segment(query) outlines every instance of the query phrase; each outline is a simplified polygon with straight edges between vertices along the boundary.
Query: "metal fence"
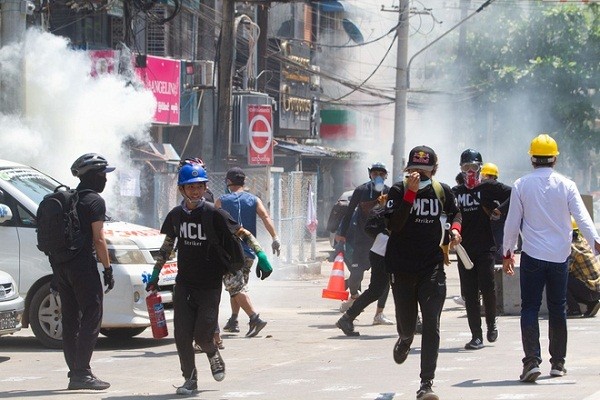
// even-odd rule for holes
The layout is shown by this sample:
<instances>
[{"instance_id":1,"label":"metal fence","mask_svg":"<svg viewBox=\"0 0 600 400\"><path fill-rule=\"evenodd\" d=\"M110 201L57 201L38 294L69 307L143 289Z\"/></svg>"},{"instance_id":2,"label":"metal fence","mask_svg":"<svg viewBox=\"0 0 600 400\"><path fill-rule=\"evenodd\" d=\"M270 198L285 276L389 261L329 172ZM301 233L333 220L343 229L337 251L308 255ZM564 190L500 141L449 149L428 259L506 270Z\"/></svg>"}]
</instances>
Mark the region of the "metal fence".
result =
<instances>
[{"instance_id":1,"label":"metal fence","mask_svg":"<svg viewBox=\"0 0 600 400\"><path fill-rule=\"evenodd\" d=\"M315 200L314 204L316 213L317 201L317 177L315 173L299 172L282 172L275 168L244 168L246 174L245 189L260 198L270 214L281 243L281 257L273 257L271 249L271 238L260 218L257 222L257 238L269 256L274 268L281 270L299 264L308 264L316 261L316 233L309 230L306 224L309 206L309 184L312 189ZM181 200L176 190L174 174L156 174L155 179L155 186L158 226L162 223L170 209ZM209 181L208 186L216 199L226 192L225 172L213 172L209 171Z\"/></svg>"}]
</instances>

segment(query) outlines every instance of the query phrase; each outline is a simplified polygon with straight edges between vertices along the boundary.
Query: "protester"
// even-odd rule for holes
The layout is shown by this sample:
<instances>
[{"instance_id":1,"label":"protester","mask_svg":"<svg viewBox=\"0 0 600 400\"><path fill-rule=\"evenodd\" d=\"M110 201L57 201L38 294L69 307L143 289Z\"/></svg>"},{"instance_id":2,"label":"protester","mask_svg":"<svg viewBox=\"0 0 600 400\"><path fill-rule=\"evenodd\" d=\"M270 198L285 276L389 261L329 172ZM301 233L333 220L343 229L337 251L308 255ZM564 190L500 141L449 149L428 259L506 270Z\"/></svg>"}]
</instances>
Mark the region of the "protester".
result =
<instances>
[{"instance_id":1,"label":"protester","mask_svg":"<svg viewBox=\"0 0 600 400\"><path fill-rule=\"evenodd\" d=\"M174 335L181 368L185 381L183 385L177 388L176 394L191 395L197 390L197 374L193 341L197 343L208 358L213 378L221 382L225 377L225 364L214 341L213 336L217 326L223 276L227 267L217 262L216 251L207 236L207 232L214 231L216 236L215 241L221 242L226 236L234 233L245 241L258 253L264 253L251 233L243 228L224 210L215 208L212 203L205 201L203 196L206 191L208 179L206 171L198 163L182 165L178 174L178 189L183 198L181 205L174 208L167 215L160 231L166 236L157 256L152 275L146 287L147 292L157 290L160 271L172 252L177 239L178 271L173 301L174 313ZM203 221L213 222L212 228L205 226Z\"/></svg>"},{"instance_id":2,"label":"protester","mask_svg":"<svg viewBox=\"0 0 600 400\"><path fill-rule=\"evenodd\" d=\"M586 209L575 183L553 170L559 154L557 142L547 134L541 134L531 141L529 152L533 168L532 172L516 180L511 193L510 207L505 225L503 248L505 252L502 269L509 275L514 275L515 262L513 252L520 231L523 243L520 261L521 314L521 334L524 353L523 364L523 371L520 377L520 382L534 382L540 375L541 352L540 348L538 315L544 288L546 289L549 331L550 376L562 376L566 374L565 361L567 346L566 302L568 271L567 260L571 252L572 225L570 219L572 215L589 244L596 252L600 251L600 238Z\"/></svg>"},{"instance_id":3,"label":"protester","mask_svg":"<svg viewBox=\"0 0 600 400\"><path fill-rule=\"evenodd\" d=\"M335 240L340 243L346 243L352 249L351 262L347 264L350 275L346 283L350 293L350 299L342 304L339 311L346 312L360 295L361 283L365 272L371 268L369 253L375 239L365 233L364 228L367 217L370 211L377 203L378 196L388 194L389 187L384 183L388 173L385 165L379 161L371 165L368 170L370 180L356 188L351 196L347 210L341 222ZM394 324L382 313L389 293L389 287L381 295L378 302L373 324ZM352 236L352 241L347 240Z\"/></svg>"},{"instance_id":4,"label":"protester","mask_svg":"<svg viewBox=\"0 0 600 400\"><path fill-rule=\"evenodd\" d=\"M95 153L87 153L78 158L71 166L71 173L81 180L76 190L80 193L77 205L77 211L84 241L83 247L73 259L63 263L57 262L50 254L50 260L61 301L63 352L69 370L68 374L69 380L68 390L88 389L97 390L109 389L110 384L99 379L91 371L90 362L100 330L103 313L103 289L98 270L98 259L104 268L103 274L106 293L114 287L113 273L103 229L106 213L105 200L98 194L103 192L107 181L106 174L114 170L103 156Z\"/></svg>"},{"instance_id":5,"label":"protester","mask_svg":"<svg viewBox=\"0 0 600 400\"><path fill-rule=\"evenodd\" d=\"M496 247L495 257L495 264L502 265L502 257L503 253L502 248L504 225L506 218L506 212L490 218L491 227ZM499 169L497 165L493 163L483 163L481 170L481 177L482 181L498 181L499 177ZM500 204L496 204L498 207Z\"/></svg>"},{"instance_id":6,"label":"protester","mask_svg":"<svg viewBox=\"0 0 600 400\"><path fill-rule=\"evenodd\" d=\"M433 180L438 166L437 154L428 146L417 146L410 151L405 171L409 174L406 180L395 183L389 192L386 208L390 213L388 226L390 233L385 256L386 270L390 275L390 279L396 311L396 324L399 337L394 347L393 356L396 363L402 364L408 356L415 333L417 317L417 305L421 309L423 328L421 346L421 383L416 397L420 400L438 400L432 388L438 357L440 339L439 322L446 294L446 277L444 269L444 255L441 248L445 235L447 221L451 223L452 244L460 244L461 217L453 194L449 186Z\"/></svg>"},{"instance_id":7,"label":"protester","mask_svg":"<svg viewBox=\"0 0 600 400\"><path fill-rule=\"evenodd\" d=\"M496 298L494 272L496 245L492 230L492 220L497 220L507 212L511 188L495 180L481 180L480 175L482 168L482 155L474 149L467 149L460 155L460 166L464 179L464 184L455 186L454 191L462 217L462 244L474 265L471 269L467 269L459 256L458 261L458 266L461 288L461 296L464 297L468 322L471 333L471 340L465 345L465 349L477 350L483 348L483 334L481 317L480 294L484 304L487 333L486 337L489 342L496 342L498 335L496 319Z\"/></svg>"},{"instance_id":8,"label":"protester","mask_svg":"<svg viewBox=\"0 0 600 400\"><path fill-rule=\"evenodd\" d=\"M265 227L272 238L272 248L273 254L280 255L280 242L268 212L260 199L254 195L244 190L246 176L241 168L235 167L227 171L226 177L227 193L216 200L215 206L220 207L229 212L238 223L255 236L257 232L256 228L257 216L261 219ZM254 308L247 292L250 271L257 255L249 246L245 245L245 264L242 270L235 274L227 273L223 278L224 286L229 293L232 313L223 330L229 332L239 332L238 316L240 308L249 316L249 329L245 337L254 337L267 325L266 321L262 320ZM273 269L265 270L257 267L257 275L262 279L268 278Z\"/></svg>"},{"instance_id":9,"label":"protester","mask_svg":"<svg viewBox=\"0 0 600 400\"><path fill-rule=\"evenodd\" d=\"M600 309L600 262L596 257L586 241L581 235L578 227L573 217L571 217L573 230L571 249L571 255L569 259L569 269L567 289L567 318L582 317L594 317ZM585 312L582 314L579 303L585 304L586 308Z\"/></svg>"}]
</instances>

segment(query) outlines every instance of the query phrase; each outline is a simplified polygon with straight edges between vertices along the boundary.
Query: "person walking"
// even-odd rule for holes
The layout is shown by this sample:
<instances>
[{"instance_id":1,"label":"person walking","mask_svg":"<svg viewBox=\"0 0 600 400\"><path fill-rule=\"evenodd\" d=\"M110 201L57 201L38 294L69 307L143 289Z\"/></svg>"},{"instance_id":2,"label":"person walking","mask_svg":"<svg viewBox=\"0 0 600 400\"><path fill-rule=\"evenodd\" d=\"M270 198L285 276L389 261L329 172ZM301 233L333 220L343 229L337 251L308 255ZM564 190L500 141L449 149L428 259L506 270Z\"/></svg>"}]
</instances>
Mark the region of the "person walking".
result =
<instances>
[{"instance_id":1,"label":"person walking","mask_svg":"<svg viewBox=\"0 0 600 400\"><path fill-rule=\"evenodd\" d=\"M272 238L272 248L273 254L280 255L280 242L273 223L262 201L256 196L244 190L246 176L243 170L237 166L228 170L226 176L227 193L215 200L215 207L225 209L243 227L255 236L257 231L257 216L261 219L265 227ZM227 332L239 332L238 316L240 308L249 316L249 329L245 337L255 337L267 324L255 310L247 293L250 272L255 259L258 255L249 247L245 245L245 264L242 270L234 274L228 273L222 278L226 289L229 293L232 313L223 329ZM258 277L264 280L272 273L272 269L262 271L258 266L256 272Z\"/></svg>"},{"instance_id":2,"label":"person walking","mask_svg":"<svg viewBox=\"0 0 600 400\"><path fill-rule=\"evenodd\" d=\"M461 288L461 295L464 299L468 322L471 333L471 340L465 345L465 349L477 350L484 347L481 316L480 293L483 301L487 331L486 337L489 342L495 342L498 337L498 332L496 318L496 297L494 273L495 253L497 248L492 229L492 220L497 220L507 212L510 197L511 187L494 180L481 180L480 173L482 169L482 156L477 150L467 149L460 155L460 168L466 182L462 185L458 185L453 188L462 217L462 244L473 263L473 268L467 270L462 260L458 257L458 266Z\"/></svg>"},{"instance_id":3,"label":"person walking","mask_svg":"<svg viewBox=\"0 0 600 400\"><path fill-rule=\"evenodd\" d=\"M55 275L54 280L61 300L63 351L68 368L69 390L104 390L109 388L110 384L97 378L92 372L90 363L100 330L103 313L103 296L114 287L113 272L104 235L104 222L106 218L106 207L104 199L100 195L104 189L107 181L106 174L115 170L102 155L95 153L88 153L79 157L71 166L72 175L79 178L80 182L76 189L79 193L79 200L76 206L83 239L83 247L74 258L66 262L59 262L50 255L50 262ZM98 271L98 259L103 266L104 285L108 288L104 292Z\"/></svg>"},{"instance_id":4,"label":"person walking","mask_svg":"<svg viewBox=\"0 0 600 400\"><path fill-rule=\"evenodd\" d=\"M499 215L490 216L490 223L496 247L496 251L494 255L495 263L497 265L502 265L502 259L503 253L502 248L504 225L506 218L506 212ZM481 177L482 181L498 181L499 177L499 169L497 165L493 163L483 163L481 170ZM501 204L495 204L498 206Z\"/></svg>"},{"instance_id":5,"label":"person walking","mask_svg":"<svg viewBox=\"0 0 600 400\"><path fill-rule=\"evenodd\" d=\"M440 337L440 318L446 294L446 277L444 269L444 255L441 247L446 233L447 223L451 224L452 246L461 242L461 215L450 187L433 180L438 167L438 160L435 151L427 146L417 146L410 151L405 170L408 174L406 180L395 183L389 191L386 209L389 214L388 226L390 233L385 255L386 270L389 274L396 312L396 324L399 337L393 349L393 357L396 363L401 364L407 359L415 334L418 305L421 309L423 329L421 343L421 382L416 398L420 400L439 400L432 387L438 360Z\"/></svg>"},{"instance_id":6,"label":"person walking","mask_svg":"<svg viewBox=\"0 0 600 400\"><path fill-rule=\"evenodd\" d=\"M370 181L356 187L351 197L345 214L340 224L335 240L339 243L345 243L352 248L351 262L348 266L350 275L346 283L350 293L350 299L342 304L339 311L346 312L360 295L361 283L365 272L371 268L370 257L370 251L375 239L367 234L364 230L366 220L370 211L377 203L379 196L387 194L390 189L384 182L388 174L386 166L380 162L375 162L368 169ZM378 302L373 324L381 324L390 325L394 323L383 314L389 291L388 287L382 292Z\"/></svg>"},{"instance_id":7,"label":"person walking","mask_svg":"<svg viewBox=\"0 0 600 400\"><path fill-rule=\"evenodd\" d=\"M225 364L214 341L214 334L218 323L219 305L221 297L223 276L228 267L218 262L217 252L211 242L222 242L227 235L235 234L244 241L259 254L265 255L253 235L238 224L225 210L217 208L203 197L207 187L208 177L206 171L197 163L183 165L179 170L177 185L183 199L180 205L172 209L167 215L161 228L161 233L166 236L157 256L152 275L146 286L146 291L154 291L158 289L158 283L161 270L177 243L178 271L173 301L174 313L174 336L182 373L185 380L183 385L176 389L176 394L187 395L193 394L197 389L197 374L193 342L197 343L207 356L213 377L217 381L222 381L225 377ZM211 241L207 236L208 232L213 232L217 237ZM212 221L212 228L204 225L205 221Z\"/></svg>"},{"instance_id":8,"label":"person walking","mask_svg":"<svg viewBox=\"0 0 600 400\"><path fill-rule=\"evenodd\" d=\"M573 217L571 217L573 231L571 247L571 254L568 264L569 271L567 289L567 318L586 317L594 317L600 309L600 262L596 257L586 241L581 235L578 227ZM586 304L586 311L582 314L579 303Z\"/></svg>"},{"instance_id":9,"label":"person walking","mask_svg":"<svg viewBox=\"0 0 600 400\"><path fill-rule=\"evenodd\" d=\"M522 374L520 376L520 382L534 382L540 375L541 352L540 348L538 316L544 288L546 289L546 297L548 309L550 368L550 376L562 376L566 374L565 362L567 346L566 300L568 272L567 260L571 252L572 225L570 219L571 214L587 241L596 252L600 252L600 237L596 231L575 183L554 170L559 153L556 141L547 134L540 134L531 141L529 153L533 168L532 172L516 180L512 188L510 206L505 225L503 246L505 253L503 263L503 271L509 275L514 275L515 271L514 249L520 231L522 236L522 252L520 258L521 315L520 317L521 335L524 353Z\"/></svg>"}]
</instances>

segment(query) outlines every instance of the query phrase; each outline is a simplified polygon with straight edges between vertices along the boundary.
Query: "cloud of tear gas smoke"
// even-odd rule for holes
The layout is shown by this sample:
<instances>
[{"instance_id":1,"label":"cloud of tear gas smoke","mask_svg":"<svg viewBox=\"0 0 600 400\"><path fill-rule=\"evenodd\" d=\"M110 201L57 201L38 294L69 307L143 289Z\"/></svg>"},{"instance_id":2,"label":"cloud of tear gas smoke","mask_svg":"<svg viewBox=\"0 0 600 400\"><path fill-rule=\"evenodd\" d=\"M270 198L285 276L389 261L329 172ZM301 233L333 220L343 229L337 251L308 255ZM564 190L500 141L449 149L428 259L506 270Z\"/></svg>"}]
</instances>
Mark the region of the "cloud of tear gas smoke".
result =
<instances>
[{"instance_id":1,"label":"cloud of tear gas smoke","mask_svg":"<svg viewBox=\"0 0 600 400\"><path fill-rule=\"evenodd\" d=\"M25 107L21 115L0 115L0 158L33 166L47 173L67 185L76 186L79 181L70 174L70 166L77 157L88 152L101 153L118 170L127 168L131 163L123 152L122 144L125 139L134 138L141 140L146 138L155 106L155 100L151 92L127 81L118 75L107 74L92 78L90 74L92 64L86 52L70 49L67 39L33 29L27 31L24 42L0 49L0 74L22 74L20 65L24 65ZM110 186L118 184L117 174L107 181ZM1 97L0 101L12 101Z\"/></svg>"}]
</instances>

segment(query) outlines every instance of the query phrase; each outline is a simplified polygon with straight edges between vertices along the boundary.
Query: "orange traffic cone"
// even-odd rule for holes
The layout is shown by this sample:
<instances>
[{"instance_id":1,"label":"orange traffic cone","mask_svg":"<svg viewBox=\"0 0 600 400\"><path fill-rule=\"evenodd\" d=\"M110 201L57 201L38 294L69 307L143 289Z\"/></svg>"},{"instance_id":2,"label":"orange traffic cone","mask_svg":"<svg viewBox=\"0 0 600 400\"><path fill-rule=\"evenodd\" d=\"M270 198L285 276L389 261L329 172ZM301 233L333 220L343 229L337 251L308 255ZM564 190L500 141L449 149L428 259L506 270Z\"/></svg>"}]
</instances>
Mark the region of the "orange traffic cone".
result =
<instances>
[{"instance_id":1,"label":"orange traffic cone","mask_svg":"<svg viewBox=\"0 0 600 400\"><path fill-rule=\"evenodd\" d=\"M329 280L328 287L322 291L322 298L325 298L341 300L347 300L349 295L345 289L344 272L344 268L343 253L340 252L335 258Z\"/></svg>"}]
</instances>

